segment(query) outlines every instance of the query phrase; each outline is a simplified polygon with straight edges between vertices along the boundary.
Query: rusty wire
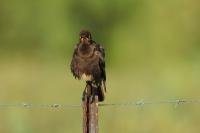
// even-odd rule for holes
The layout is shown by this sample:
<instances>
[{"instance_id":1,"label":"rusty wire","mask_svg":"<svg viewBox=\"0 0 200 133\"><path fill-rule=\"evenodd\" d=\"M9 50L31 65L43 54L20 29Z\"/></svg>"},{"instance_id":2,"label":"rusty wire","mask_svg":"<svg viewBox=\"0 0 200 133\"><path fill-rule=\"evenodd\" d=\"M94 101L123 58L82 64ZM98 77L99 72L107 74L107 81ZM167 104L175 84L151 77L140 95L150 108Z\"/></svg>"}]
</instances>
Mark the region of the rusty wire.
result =
<instances>
[{"instance_id":1,"label":"rusty wire","mask_svg":"<svg viewBox=\"0 0 200 133\"><path fill-rule=\"evenodd\" d=\"M116 103L99 103L99 107L113 107L111 106L118 107L141 107L149 105L157 105L170 104L175 106L176 107L180 105L187 104L200 104L200 100L196 99L197 100L178 99L174 99L176 100L164 100L154 101L142 100L126 102ZM79 109L81 108L81 104L54 104L56 103L50 104L35 104L23 102L21 103L1 103L0 101L0 109L3 108L25 108L30 109L34 108L49 109Z\"/></svg>"}]
</instances>

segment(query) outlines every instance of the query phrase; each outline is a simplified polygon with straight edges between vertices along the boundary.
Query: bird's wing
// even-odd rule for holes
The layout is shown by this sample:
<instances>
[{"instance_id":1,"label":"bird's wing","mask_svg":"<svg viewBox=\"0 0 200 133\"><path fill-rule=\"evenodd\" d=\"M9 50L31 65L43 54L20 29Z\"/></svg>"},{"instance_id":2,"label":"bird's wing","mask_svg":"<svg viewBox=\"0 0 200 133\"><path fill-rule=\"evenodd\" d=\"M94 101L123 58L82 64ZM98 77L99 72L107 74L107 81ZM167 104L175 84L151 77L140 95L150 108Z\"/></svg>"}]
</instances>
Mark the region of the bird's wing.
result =
<instances>
[{"instance_id":1,"label":"bird's wing","mask_svg":"<svg viewBox=\"0 0 200 133\"><path fill-rule=\"evenodd\" d=\"M105 63L105 51L103 47L101 45L97 44L96 46L97 52L98 50L99 60L99 66L101 70L102 74L101 76L103 84L105 90L106 92L106 78Z\"/></svg>"},{"instance_id":2,"label":"bird's wing","mask_svg":"<svg viewBox=\"0 0 200 133\"><path fill-rule=\"evenodd\" d=\"M71 68L71 72L72 72L74 77L79 79L79 74L77 60L76 55L77 57L78 46L76 46L74 50L71 62L70 66Z\"/></svg>"}]
</instances>

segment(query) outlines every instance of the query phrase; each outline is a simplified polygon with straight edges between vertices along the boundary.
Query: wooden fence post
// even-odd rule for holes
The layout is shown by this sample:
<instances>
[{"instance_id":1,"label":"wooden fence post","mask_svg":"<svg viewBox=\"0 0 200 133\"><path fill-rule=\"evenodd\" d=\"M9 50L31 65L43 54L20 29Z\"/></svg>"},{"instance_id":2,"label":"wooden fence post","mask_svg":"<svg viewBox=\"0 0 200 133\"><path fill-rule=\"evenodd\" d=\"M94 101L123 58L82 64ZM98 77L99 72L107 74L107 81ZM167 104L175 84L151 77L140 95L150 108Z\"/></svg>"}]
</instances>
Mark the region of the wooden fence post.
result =
<instances>
[{"instance_id":1,"label":"wooden fence post","mask_svg":"<svg viewBox=\"0 0 200 133\"><path fill-rule=\"evenodd\" d=\"M89 100L87 96L85 94L84 98L85 97L83 102L82 102L83 116L83 133L89 133L89 126L88 128L89 124L88 125L89 122L89 116L88 118L89 114L89 109L88 102Z\"/></svg>"},{"instance_id":2,"label":"wooden fence post","mask_svg":"<svg viewBox=\"0 0 200 133\"><path fill-rule=\"evenodd\" d=\"M93 101L90 105L89 103L89 133L98 133L98 96L95 96L95 98L94 103Z\"/></svg>"},{"instance_id":3,"label":"wooden fence post","mask_svg":"<svg viewBox=\"0 0 200 133\"><path fill-rule=\"evenodd\" d=\"M91 103L89 102L91 97L88 97L86 95L82 105L83 111L83 133L98 133L98 96L95 96L95 98L93 102Z\"/></svg>"}]
</instances>

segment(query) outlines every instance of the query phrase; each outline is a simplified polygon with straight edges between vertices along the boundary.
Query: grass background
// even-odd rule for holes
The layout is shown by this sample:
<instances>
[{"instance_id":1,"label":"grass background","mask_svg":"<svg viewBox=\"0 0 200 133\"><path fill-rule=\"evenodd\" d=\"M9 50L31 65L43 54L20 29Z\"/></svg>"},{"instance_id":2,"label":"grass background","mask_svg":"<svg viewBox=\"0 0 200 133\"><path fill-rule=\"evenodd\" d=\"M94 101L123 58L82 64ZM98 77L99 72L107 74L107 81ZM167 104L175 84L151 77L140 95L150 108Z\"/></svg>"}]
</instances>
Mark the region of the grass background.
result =
<instances>
[{"instance_id":1,"label":"grass background","mask_svg":"<svg viewBox=\"0 0 200 133\"><path fill-rule=\"evenodd\" d=\"M77 81L72 77L69 66L74 46L78 41L78 34L81 29L89 29L92 33L95 40L104 46L106 50L107 91L105 103L113 103L140 100L156 100L184 98L189 99L199 99L200 75L200 16L199 1L195 0L179 0L161 1L153 0L149 1L139 0L110 0L94 1L86 0L74 1L66 0L50 1L44 0L38 1L12 0L0 0L0 7L0 103L44 103L79 104L85 83L82 81ZM100 113L99 132L115 132L119 133L123 132L128 133L136 132L141 133L153 133L157 132L162 133L197 133L200 129L198 125L200 121L199 111L200 107L196 104L187 104L174 108L174 105L166 105L135 107L112 107L100 108ZM82 109L68 109L64 110L7 108L0 108L0 132L5 133L71 133L82 132Z\"/></svg>"}]
</instances>

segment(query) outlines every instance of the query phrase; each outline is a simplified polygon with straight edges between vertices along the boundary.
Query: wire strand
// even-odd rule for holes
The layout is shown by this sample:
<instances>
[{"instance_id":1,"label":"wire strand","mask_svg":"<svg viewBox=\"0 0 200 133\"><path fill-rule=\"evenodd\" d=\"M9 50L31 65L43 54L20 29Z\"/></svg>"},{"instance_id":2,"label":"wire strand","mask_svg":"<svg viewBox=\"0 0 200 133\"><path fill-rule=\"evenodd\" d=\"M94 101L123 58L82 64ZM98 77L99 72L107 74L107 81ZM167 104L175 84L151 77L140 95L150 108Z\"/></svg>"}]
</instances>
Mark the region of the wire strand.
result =
<instances>
[{"instance_id":1,"label":"wire strand","mask_svg":"<svg viewBox=\"0 0 200 133\"><path fill-rule=\"evenodd\" d=\"M178 106L176 105L185 104L190 104L195 103L200 104L200 100L187 100L181 99L178 99L174 100L167 100L153 101L149 101L141 100L133 102L116 103L110 103L100 104L100 106L140 106L151 105L155 105L168 104L172 104Z\"/></svg>"},{"instance_id":2,"label":"wire strand","mask_svg":"<svg viewBox=\"0 0 200 133\"><path fill-rule=\"evenodd\" d=\"M24 103L10 104L0 103L0 108L37 108L52 109L62 109L60 108L65 109L71 109L69 108L74 109L82 107L80 106L82 105L70 104L38 104Z\"/></svg>"},{"instance_id":3,"label":"wire strand","mask_svg":"<svg viewBox=\"0 0 200 133\"><path fill-rule=\"evenodd\" d=\"M183 104L200 104L200 100L198 99L192 100L180 99L176 99L174 100L168 100L150 101L145 100L133 101L128 102L114 103L99 103L99 107L106 107L110 106L121 107L130 106L135 107L133 106L139 107L149 105L155 105L170 104L174 105L176 107ZM23 102L25 103L0 103L0 109L3 108L25 108L30 109L34 108L43 109L79 109L81 108L81 104L54 104L56 103L50 104L35 104L29 103Z\"/></svg>"}]
</instances>

